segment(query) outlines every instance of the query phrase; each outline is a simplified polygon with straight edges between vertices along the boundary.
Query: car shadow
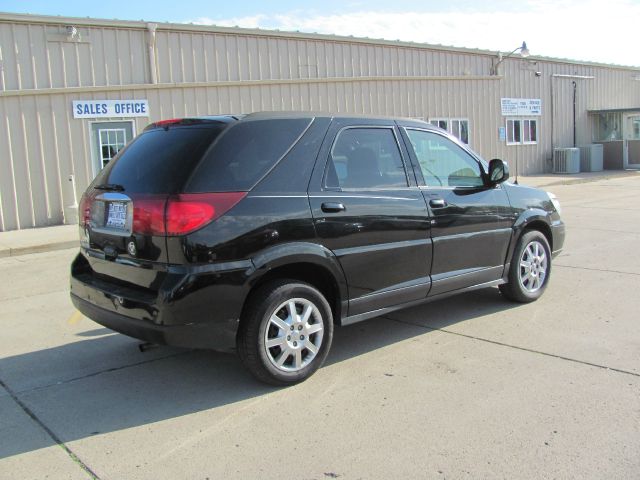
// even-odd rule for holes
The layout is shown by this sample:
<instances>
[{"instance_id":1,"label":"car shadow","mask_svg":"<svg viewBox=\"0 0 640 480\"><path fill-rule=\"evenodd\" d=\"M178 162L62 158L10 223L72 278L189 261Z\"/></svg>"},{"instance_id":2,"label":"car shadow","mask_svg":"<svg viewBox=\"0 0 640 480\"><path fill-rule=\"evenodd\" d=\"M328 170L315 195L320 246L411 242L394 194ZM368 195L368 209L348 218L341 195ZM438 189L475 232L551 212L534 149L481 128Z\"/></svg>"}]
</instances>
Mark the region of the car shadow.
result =
<instances>
[{"instance_id":1,"label":"car shadow","mask_svg":"<svg viewBox=\"0 0 640 480\"><path fill-rule=\"evenodd\" d=\"M252 399L282 390L259 383L251 377L235 355L212 352L159 347L145 353L138 352L138 342L122 335L111 334L109 330L98 329L85 332L82 340L51 348L0 359L0 378L27 409L40 420L64 443L102 434L159 422ZM429 334L432 330L515 307L504 300L495 289L484 289L402 311L402 321L393 320L399 313L336 329L332 349L326 365L337 364L417 336ZM49 435L20 433L8 441L0 428L0 459L56 445ZM38 379L37 383L24 381L22 375ZM66 369L70 371L69 375L60 375Z\"/></svg>"}]
</instances>

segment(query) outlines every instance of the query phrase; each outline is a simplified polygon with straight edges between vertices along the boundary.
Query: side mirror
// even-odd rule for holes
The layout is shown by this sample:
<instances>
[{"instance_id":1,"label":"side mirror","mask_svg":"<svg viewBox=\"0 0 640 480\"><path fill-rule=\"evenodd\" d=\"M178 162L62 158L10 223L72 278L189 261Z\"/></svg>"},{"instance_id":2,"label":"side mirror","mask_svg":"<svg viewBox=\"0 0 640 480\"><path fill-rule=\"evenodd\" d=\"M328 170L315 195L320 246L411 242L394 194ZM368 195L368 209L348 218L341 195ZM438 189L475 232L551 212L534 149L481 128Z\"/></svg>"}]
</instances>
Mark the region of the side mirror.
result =
<instances>
[{"instance_id":1,"label":"side mirror","mask_svg":"<svg viewBox=\"0 0 640 480\"><path fill-rule=\"evenodd\" d=\"M492 159L489 164L489 180L492 185L498 184L504 182L509 178L509 170L508 166L506 162L500 159Z\"/></svg>"}]
</instances>

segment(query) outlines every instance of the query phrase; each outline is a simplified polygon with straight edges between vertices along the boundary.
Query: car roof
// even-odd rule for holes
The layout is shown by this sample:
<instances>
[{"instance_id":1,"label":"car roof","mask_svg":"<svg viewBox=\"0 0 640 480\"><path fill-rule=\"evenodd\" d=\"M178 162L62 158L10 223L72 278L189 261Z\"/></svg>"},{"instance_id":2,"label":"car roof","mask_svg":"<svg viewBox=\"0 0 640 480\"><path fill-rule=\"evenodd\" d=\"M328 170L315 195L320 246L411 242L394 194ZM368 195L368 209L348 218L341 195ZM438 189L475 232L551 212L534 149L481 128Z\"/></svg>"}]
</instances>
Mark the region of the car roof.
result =
<instances>
[{"instance_id":1,"label":"car roof","mask_svg":"<svg viewBox=\"0 0 640 480\"><path fill-rule=\"evenodd\" d=\"M414 118L397 117L371 114L349 113L341 113L317 111L264 111L251 113L243 116L243 120L256 120L282 118L329 118L360 119L384 120L399 121L413 121L427 123L422 120Z\"/></svg>"},{"instance_id":2,"label":"car roof","mask_svg":"<svg viewBox=\"0 0 640 480\"><path fill-rule=\"evenodd\" d=\"M321 118L338 119L385 120L399 123L404 126L414 126L422 128L436 129L437 128L421 119L404 117L396 117L376 115L306 111L265 111L246 114L201 115L156 121L148 125L145 130L165 127L168 125L183 126L213 124L223 123L230 124L240 122L275 119L304 119Z\"/></svg>"}]
</instances>

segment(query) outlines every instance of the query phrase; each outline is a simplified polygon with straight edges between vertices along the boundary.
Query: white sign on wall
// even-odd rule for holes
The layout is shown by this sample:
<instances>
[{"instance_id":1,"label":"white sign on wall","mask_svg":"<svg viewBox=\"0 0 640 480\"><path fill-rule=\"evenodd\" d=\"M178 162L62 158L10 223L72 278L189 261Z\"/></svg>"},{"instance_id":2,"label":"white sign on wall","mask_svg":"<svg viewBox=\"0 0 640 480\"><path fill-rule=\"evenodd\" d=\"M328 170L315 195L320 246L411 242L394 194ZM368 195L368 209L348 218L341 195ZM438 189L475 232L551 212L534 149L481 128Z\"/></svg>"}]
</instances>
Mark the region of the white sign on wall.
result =
<instances>
[{"instance_id":1,"label":"white sign on wall","mask_svg":"<svg viewBox=\"0 0 640 480\"><path fill-rule=\"evenodd\" d=\"M145 98L140 100L81 100L73 101L73 112L74 118L95 118L116 117L120 118L125 117L149 117L149 111L148 102Z\"/></svg>"},{"instance_id":2,"label":"white sign on wall","mask_svg":"<svg viewBox=\"0 0 640 480\"><path fill-rule=\"evenodd\" d=\"M541 99L532 99L510 98L501 98L501 110L503 116L541 116L541 111L542 103Z\"/></svg>"}]
</instances>

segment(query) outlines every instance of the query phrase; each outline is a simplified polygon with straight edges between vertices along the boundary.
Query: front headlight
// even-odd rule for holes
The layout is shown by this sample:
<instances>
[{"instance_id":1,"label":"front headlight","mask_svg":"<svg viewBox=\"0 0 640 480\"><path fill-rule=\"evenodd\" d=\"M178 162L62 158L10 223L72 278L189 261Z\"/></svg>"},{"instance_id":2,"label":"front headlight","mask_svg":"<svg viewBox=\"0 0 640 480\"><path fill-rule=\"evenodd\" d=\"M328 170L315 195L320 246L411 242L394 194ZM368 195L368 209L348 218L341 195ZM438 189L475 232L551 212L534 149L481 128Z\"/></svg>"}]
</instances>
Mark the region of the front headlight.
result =
<instances>
[{"instance_id":1,"label":"front headlight","mask_svg":"<svg viewBox=\"0 0 640 480\"><path fill-rule=\"evenodd\" d=\"M560 213L561 215L561 206L559 201L556 196L552 193L550 192L546 192L550 200L554 206L559 215Z\"/></svg>"}]
</instances>

